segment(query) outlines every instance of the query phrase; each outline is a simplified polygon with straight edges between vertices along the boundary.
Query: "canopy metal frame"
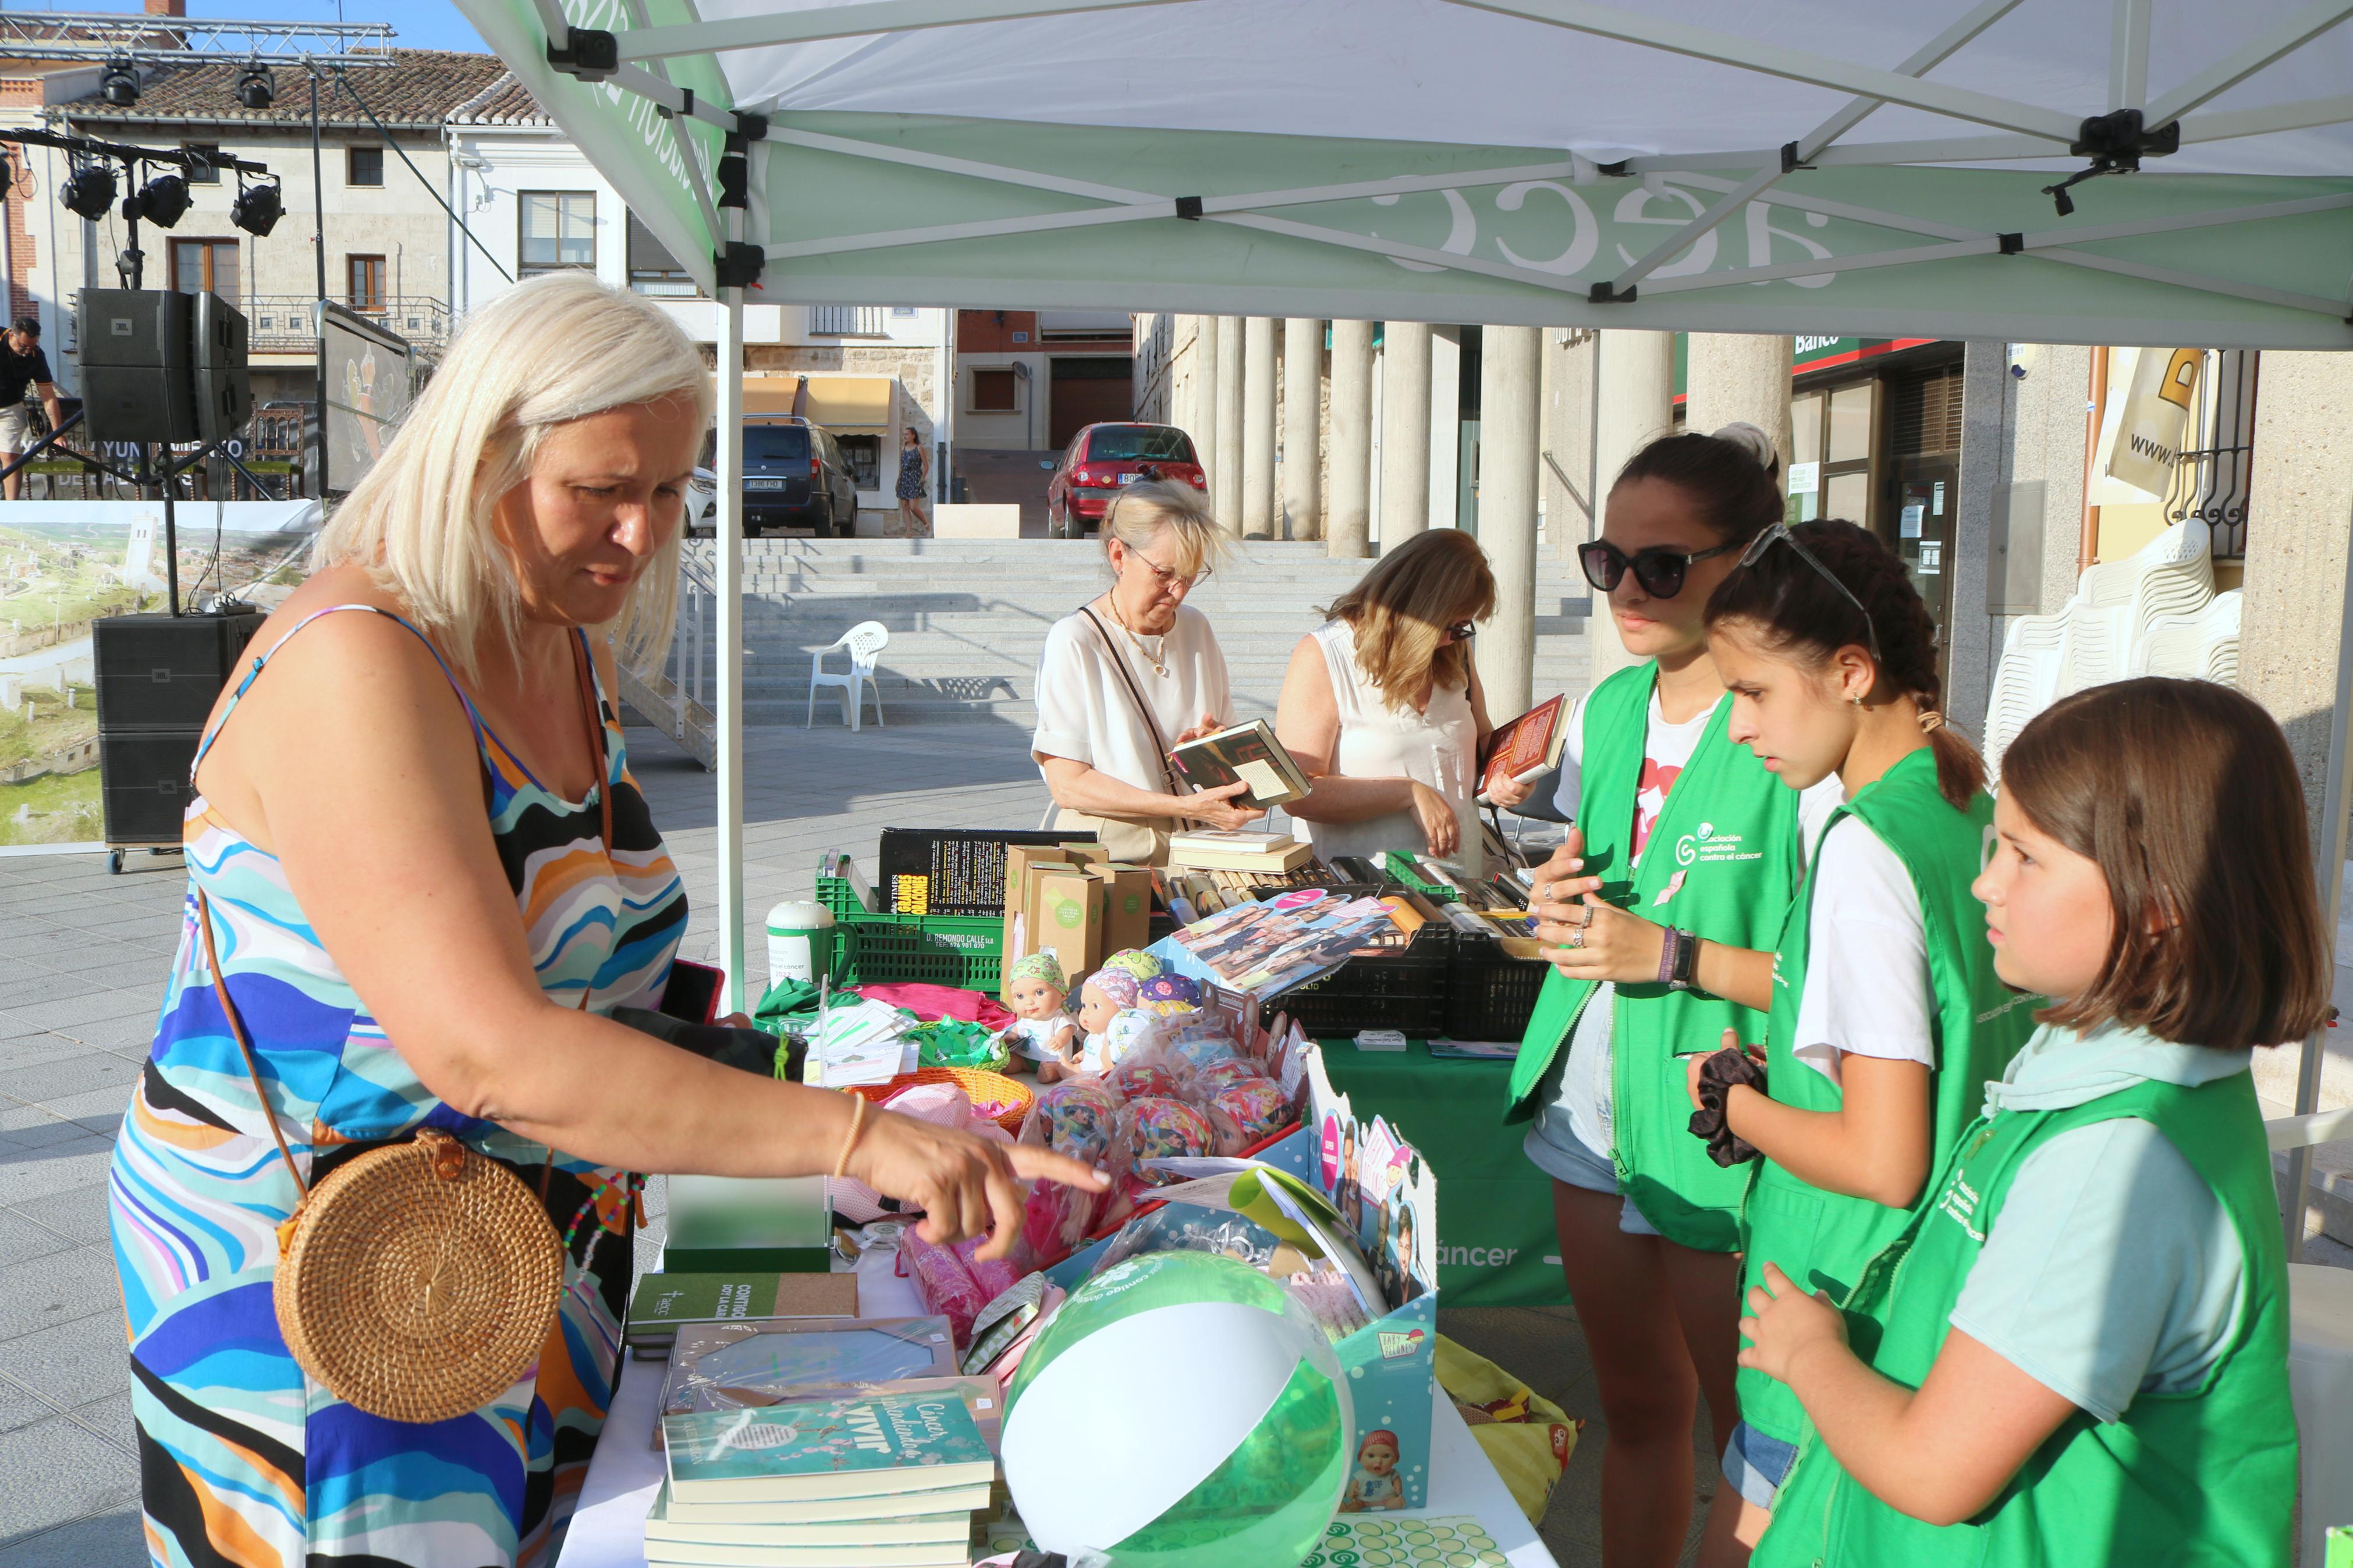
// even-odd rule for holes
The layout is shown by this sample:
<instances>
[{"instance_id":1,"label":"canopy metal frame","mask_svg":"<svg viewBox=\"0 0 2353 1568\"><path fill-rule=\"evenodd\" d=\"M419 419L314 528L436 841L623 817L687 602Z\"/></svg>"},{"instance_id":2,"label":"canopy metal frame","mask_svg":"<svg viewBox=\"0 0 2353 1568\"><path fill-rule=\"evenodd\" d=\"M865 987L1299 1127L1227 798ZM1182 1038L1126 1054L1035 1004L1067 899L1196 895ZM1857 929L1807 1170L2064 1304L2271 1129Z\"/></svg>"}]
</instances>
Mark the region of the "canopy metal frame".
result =
<instances>
[{"instance_id":1,"label":"canopy metal frame","mask_svg":"<svg viewBox=\"0 0 2353 1568\"><path fill-rule=\"evenodd\" d=\"M661 62L677 58L999 21L1120 10L1186 0L879 0L714 20L649 25L643 0L625 0L631 27L604 34L574 26L558 0L533 0L550 64L722 129L754 169L748 203L713 203L712 178L680 124L671 127L714 249L687 265L721 299L718 539L718 889L730 1006L744 1005L740 494L742 382L745 264L1153 221L1208 221L1525 285L1596 304L1986 254L2010 255L2310 312L2317 320L2353 321L2353 297L2319 297L2082 250L2107 239L2237 226L2353 206L2353 195L2334 195L2103 225L1997 233L1776 188L1798 168L2038 163L2123 151L2123 168L2183 145L2353 122L2353 93L2200 114L2204 105L2353 16L2353 0L2315 0L2185 80L2152 96L2148 78L2152 0L2113 0L2106 102L2110 117L2137 115L2120 143L2092 119L1927 79L1926 74L2023 2L1982 0L1894 68L1870 66L1581 0L1452 0L1449 3L1848 93L1844 107L1779 148L1640 155L1603 166L1573 153L1559 161L1525 166L1217 196L1176 196L800 130L771 121L770 109L715 104L672 83ZM1659 179L1667 174L1718 198L1608 280L1584 285L1552 272L1338 230L1277 214L1320 203L1531 180ZM765 164L775 145L853 156L1099 202L1075 211L775 243L765 205ZM1855 255L1677 277L1657 274L1769 189L1776 205L1850 219L1935 242ZM2332 930L2347 841L2346 765L2353 704L2353 589L2348 590L2340 637L2337 690L2316 875ZM1886 103L1987 126L1992 133L1848 145L1840 140ZM2316 1104L2321 1042L2305 1041L2295 1110L2307 1116ZM2301 1194L2308 1178L2309 1149L2292 1151L2289 1192ZM2302 1204L2283 1217L2292 1254L2302 1247Z\"/></svg>"}]
</instances>

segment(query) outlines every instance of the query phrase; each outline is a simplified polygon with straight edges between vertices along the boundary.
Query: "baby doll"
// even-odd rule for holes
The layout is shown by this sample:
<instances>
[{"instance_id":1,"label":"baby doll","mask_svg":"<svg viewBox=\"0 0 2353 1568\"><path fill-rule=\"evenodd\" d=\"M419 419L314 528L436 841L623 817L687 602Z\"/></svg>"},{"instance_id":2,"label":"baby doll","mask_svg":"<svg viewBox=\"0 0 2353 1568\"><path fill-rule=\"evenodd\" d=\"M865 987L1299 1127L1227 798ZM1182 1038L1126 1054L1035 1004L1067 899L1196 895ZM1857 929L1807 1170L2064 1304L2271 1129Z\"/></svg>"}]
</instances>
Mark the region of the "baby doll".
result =
<instances>
[{"instance_id":1,"label":"baby doll","mask_svg":"<svg viewBox=\"0 0 2353 1568\"><path fill-rule=\"evenodd\" d=\"M1081 989L1080 1026L1087 1032L1080 1060L1084 1070L1098 1075L1106 1073L1124 1058L1157 1036L1157 1018L1137 1009L1142 984L1127 969L1106 966L1091 974Z\"/></svg>"},{"instance_id":2,"label":"baby doll","mask_svg":"<svg viewBox=\"0 0 2353 1568\"><path fill-rule=\"evenodd\" d=\"M1405 1506L1402 1481L1396 1472L1400 1454L1399 1441L1393 1432L1378 1428L1363 1437L1356 1458L1356 1465L1346 1488L1339 1510L1344 1512L1396 1510Z\"/></svg>"},{"instance_id":3,"label":"baby doll","mask_svg":"<svg viewBox=\"0 0 2353 1568\"><path fill-rule=\"evenodd\" d=\"M1075 1058L1080 1045L1078 1026L1066 1009L1067 982L1056 954L1049 952L1029 954L1014 962L1008 993L1017 1017L1002 1033L1014 1046L1016 1058L1035 1061L1040 1082L1052 1082Z\"/></svg>"}]
</instances>

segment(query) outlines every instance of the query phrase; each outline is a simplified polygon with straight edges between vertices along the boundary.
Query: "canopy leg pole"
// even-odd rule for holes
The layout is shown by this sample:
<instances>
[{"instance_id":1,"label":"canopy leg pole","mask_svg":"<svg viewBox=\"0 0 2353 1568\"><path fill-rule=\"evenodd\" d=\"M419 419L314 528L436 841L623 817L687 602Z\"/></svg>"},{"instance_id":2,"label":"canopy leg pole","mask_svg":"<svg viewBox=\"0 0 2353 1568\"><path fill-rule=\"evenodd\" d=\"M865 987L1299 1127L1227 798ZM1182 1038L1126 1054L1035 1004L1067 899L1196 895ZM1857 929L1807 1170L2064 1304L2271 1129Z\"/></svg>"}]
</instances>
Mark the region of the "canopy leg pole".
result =
<instances>
[{"instance_id":1,"label":"canopy leg pole","mask_svg":"<svg viewBox=\"0 0 2353 1568\"><path fill-rule=\"evenodd\" d=\"M722 947L720 961L726 976L725 1011L748 1013L743 861L744 821L743 696L744 677L742 492L744 290L738 287L720 290L723 305L717 354L716 469L718 501L714 542L716 559L715 630L718 685L715 696L717 798L717 874ZM741 211L729 209L728 227L740 228Z\"/></svg>"},{"instance_id":2,"label":"canopy leg pole","mask_svg":"<svg viewBox=\"0 0 2353 1568\"><path fill-rule=\"evenodd\" d=\"M2353 710L2353 552L2348 552L2348 581L2341 605L2336 683L2316 868L2323 937L2333 961L2347 853L2348 710ZM2298 1261L2302 1257L2311 1163L2311 1145L2301 1143L2289 1152L2283 1219L2288 1261ZM2295 1105L2296 1115L2309 1115L2317 1109L2327 1026L2302 1041Z\"/></svg>"}]
</instances>

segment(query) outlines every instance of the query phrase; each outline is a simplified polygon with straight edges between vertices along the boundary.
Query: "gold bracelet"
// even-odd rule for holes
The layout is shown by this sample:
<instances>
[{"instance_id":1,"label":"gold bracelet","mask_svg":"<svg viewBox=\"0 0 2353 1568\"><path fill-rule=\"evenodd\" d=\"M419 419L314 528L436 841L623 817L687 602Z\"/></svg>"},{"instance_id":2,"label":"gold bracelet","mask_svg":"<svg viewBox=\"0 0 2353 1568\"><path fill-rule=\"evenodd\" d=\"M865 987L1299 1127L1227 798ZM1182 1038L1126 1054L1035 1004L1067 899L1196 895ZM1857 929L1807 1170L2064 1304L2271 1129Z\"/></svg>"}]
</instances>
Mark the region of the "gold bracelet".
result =
<instances>
[{"instance_id":1,"label":"gold bracelet","mask_svg":"<svg viewBox=\"0 0 2353 1568\"><path fill-rule=\"evenodd\" d=\"M847 1164L858 1142L869 1103L863 1097L852 1094L853 1110L851 1121L831 1174L837 1180L845 1177Z\"/></svg>"}]
</instances>

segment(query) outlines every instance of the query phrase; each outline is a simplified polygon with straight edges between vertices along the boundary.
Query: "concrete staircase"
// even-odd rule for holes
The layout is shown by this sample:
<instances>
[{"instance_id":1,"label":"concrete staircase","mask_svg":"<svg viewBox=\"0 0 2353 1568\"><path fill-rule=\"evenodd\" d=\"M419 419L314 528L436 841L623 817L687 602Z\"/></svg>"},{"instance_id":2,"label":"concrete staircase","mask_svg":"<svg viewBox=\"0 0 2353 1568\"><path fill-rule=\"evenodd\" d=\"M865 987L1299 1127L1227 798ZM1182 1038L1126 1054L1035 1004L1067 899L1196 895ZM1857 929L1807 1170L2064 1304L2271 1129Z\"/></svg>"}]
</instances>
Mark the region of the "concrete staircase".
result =
<instances>
[{"instance_id":1,"label":"concrete staircase","mask_svg":"<svg viewBox=\"0 0 2353 1568\"><path fill-rule=\"evenodd\" d=\"M1100 545L1092 541L827 540L776 538L745 542L746 724L800 725L807 711L811 654L860 621L880 619L892 634L876 675L888 725L989 719L1027 727L1034 721L1035 664L1049 626L1099 593L1109 582ZM1247 543L1191 599L1213 621L1228 660L1239 717L1271 716L1292 648L1322 620L1316 611L1359 578L1367 563L1329 558L1321 543ZM1585 612L1592 595L1573 565L1546 554L1540 565L1537 598L1537 693L1583 689L1586 668ZM819 693L818 721L841 723L839 692ZM696 542L701 568L709 571L709 544Z\"/></svg>"}]
</instances>

